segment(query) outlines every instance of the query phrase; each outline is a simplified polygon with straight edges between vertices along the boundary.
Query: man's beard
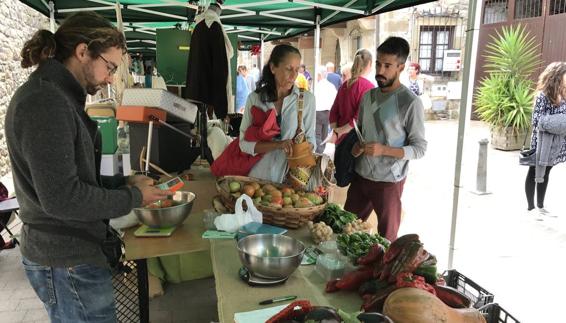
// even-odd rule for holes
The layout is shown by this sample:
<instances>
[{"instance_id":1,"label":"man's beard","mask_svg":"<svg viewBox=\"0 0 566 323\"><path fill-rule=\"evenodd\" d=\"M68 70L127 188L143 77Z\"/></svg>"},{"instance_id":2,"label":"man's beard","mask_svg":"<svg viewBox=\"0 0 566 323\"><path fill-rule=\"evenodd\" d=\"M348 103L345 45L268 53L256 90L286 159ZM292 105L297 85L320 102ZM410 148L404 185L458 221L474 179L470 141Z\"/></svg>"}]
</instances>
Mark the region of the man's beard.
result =
<instances>
[{"instance_id":1,"label":"man's beard","mask_svg":"<svg viewBox=\"0 0 566 323\"><path fill-rule=\"evenodd\" d=\"M393 85L395 79L387 79L382 76L376 76L375 78L378 84L379 88L387 88Z\"/></svg>"},{"instance_id":2,"label":"man's beard","mask_svg":"<svg viewBox=\"0 0 566 323\"><path fill-rule=\"evenodd\" d=\"M87 94L91 95L95 95L99 90L100 92L101 86L92 84L87 84L86 86L86 90Z\"/></svg>"},{"instance_id":3,"label":"man's beard","mask_svg":"<svg viewBox=\"0 0 566 323\"><path fill-rule=\"evenodd\" d=\"M94 95L102 88L102 84L96 84L94 76L92 72L93 70L91 65L86 65L83 69L83 71L86 83L85 88L86 92L90 95Z\"/></svg>"}]
</instances>

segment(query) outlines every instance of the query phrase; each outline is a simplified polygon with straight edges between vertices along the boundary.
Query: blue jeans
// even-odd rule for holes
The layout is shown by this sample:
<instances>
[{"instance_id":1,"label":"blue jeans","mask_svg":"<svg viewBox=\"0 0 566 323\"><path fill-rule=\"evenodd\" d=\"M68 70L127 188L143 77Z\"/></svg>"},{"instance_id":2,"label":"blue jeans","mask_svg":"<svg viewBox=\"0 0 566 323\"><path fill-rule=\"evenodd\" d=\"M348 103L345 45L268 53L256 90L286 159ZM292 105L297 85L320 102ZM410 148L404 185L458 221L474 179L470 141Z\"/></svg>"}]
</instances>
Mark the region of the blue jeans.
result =
<instances>
[{"instance_id":1,"label":"blue jeans","mask_svg":"<svg viewBox=\"0 0 566 323\"><path fill-rule=\"evenodd\" d=\"M44 304L52 323L80 323L84 322L109 323L117 322L111 272L108 269L86 264L67 268L53 267L40 265L23 258L23 263L26 274L31 285L40 299Z\"/></svg>"}]
</instances>

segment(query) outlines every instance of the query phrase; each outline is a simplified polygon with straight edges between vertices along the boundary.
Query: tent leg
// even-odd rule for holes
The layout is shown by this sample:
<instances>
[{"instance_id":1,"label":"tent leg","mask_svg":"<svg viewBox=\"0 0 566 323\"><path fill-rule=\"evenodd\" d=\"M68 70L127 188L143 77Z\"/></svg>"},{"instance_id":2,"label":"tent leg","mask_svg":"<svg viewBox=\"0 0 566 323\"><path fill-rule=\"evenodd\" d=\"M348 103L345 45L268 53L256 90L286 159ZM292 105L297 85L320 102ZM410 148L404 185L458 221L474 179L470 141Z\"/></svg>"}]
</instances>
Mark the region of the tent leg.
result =
<instances>
[{"instance_id":1,"label":"tent leg","mask_svg":"<svg viewBox=\"0 0 566 323\"><path fill-rule=\"evenodd\" d=\"M317 75L320 64L320 15L316 15L316 22L315 20L316 25L314 39L315 54L314 57L314 73L311 74L314 76L312 88L313 94L314 92L316 87L317 79Z\"/></svg>"},{"instance_id":2,"label":"tent leg","mask_svg":"<svg viewBox=\"0 0 566 323\"><path fill-rule=\"evenodd\" d=\"M456 161L454 177L454 185L452 215L449 250L448 265L448 269L452 269L453 265L455 245L455 238L457 221L461 174L462 160L465 128L469 118L472 104L473 90L475 79L475 69L478 46L479 28L482 2L475 0L470 0L469 3L468 21L466 33L466 39L463 80L462 89L462 98L460 106L459 115Z\"/></svg>"},{"instance_id":3,"label":"tent leg","mask_svg":"<svg viewBox=\"0 0 566 323\"><path fill-rule=\"evenodd\" d=\"M53 1L49 1L50 22L50 31L53 33L55 33L55 19L54 15L55 15L54 3Z\"/></svg>"},{"instance_id":4,"label":"tent leg","mask_svg":"<svg viewBox=\"0 0 566 323\"><path fill-rule=\"evenodd\" d=\"M264 63L264 41L263 36L260 36L260 60L259 64L260 74L263 69Z\"/></svg>"}]
</instances>

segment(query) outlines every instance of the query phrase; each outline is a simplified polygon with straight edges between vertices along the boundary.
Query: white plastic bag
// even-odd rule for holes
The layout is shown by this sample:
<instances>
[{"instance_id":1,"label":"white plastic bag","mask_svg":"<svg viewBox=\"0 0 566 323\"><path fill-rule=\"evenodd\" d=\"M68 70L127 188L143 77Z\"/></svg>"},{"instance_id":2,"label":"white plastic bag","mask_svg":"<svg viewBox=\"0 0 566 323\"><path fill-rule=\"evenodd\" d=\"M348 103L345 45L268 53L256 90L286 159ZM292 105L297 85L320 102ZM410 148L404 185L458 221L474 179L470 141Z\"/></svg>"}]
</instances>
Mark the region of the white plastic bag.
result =
<instances>
[{"instance_id":1,"label":"white plastic bag","mask_svg":"<svg viewBox=\"0 0 566 323\"><path fill-rule=\"evenodd\" d=\"M137 217L132 210L131 212L126 215L117 218L111 219L110 220L110 226L117 230L121 230L129 228L139 224L140 223Z\"/></svg>"},{"instance_id":2,"label":"white plastic bag","mask_svg":"<svg viewBox=\"0 0 566 323\"><path fill-rule=\"evenodd\" d=\"M214 223L217 229L228 232L237 232L240 227L247 224L251 222L255 222L262 223L262 213L255 207L251 198L245 194L242 194L237 200L235 204L235 214L223 214L215 219ZM247 209L248 210L244 211L242 205L242 201L246 201Z\"/></svg>"}]
</instances>

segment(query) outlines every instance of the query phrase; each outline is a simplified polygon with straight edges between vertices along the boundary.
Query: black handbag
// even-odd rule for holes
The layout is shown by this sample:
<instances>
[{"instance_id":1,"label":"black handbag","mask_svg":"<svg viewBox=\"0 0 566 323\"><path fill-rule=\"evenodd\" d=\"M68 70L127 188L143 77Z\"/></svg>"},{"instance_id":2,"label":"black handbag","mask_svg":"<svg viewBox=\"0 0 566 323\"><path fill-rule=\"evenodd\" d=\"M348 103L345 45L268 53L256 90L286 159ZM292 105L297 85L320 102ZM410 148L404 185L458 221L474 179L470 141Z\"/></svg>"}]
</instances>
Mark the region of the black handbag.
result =
<instances>
[{"instance_id":1,"label":"black handbag","mask_svg":"<svg viewBox=\"0 0 566 323\"><path fill-rule=\"evenodd\" d=\"M526 133L525 139L523 143L523 146L519 153L520 154L519 159L519 164L525 166L535 166L536 164L536 149L534 148L527 148L525 147L527 136L528 138L529 132Z\"/></svg>"},{"instance_id":2,"label":"black handbag","mask_svg":"<svg viewBox=\"0 0 566 323\"><path fill-rule=\"evenodd\" d=\"M346 134L342 141L336 146L334 158L336 184L340 187L344 187L348 186L354 177L355 171L355 157L350 153L353 147L358 140L356 133L353 128L348 134Z\"/></svg>"}]
</instances>

